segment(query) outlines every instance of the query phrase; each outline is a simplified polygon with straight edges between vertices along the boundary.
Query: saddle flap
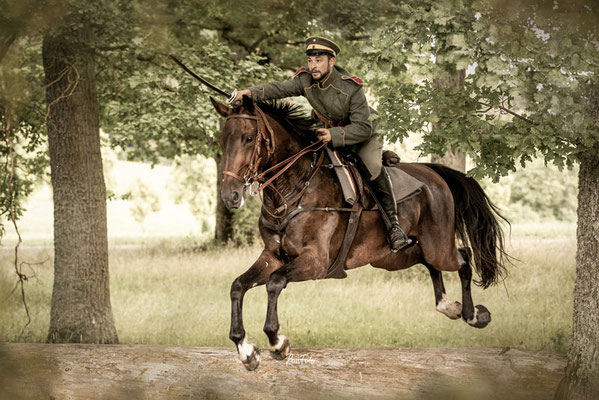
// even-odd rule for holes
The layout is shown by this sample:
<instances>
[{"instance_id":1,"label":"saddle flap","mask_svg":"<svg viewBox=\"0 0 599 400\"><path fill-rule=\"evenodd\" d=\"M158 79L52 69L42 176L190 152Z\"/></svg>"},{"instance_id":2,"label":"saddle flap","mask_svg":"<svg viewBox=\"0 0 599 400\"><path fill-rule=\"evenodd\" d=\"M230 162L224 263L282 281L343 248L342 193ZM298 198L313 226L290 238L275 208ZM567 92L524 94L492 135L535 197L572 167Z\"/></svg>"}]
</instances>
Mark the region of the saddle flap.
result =
<instances>
[{"instance_id":1,"label":"saddle flap","mask_svg":"<svg viewBox=\"0 0 599 400\"><path fill-rule=\"evenodd\" d=\"M391 179L397 204L420 193L424 184L420 181L397 167L385 167Z\"/></svg>"},{"instance_id":2,"label":"saddle flap","mask_svg":"<svg viewBox=\"0 0 599 400\"><path fill-rule=\"evenodd\" d=\"M358 197L358 192L353 178L348 166L343 163L340 156L337 151L333 150L328 147L325 148L337 177L340 182L345 201L351 205L355 203Z\"/></svg>"}]
</instances>

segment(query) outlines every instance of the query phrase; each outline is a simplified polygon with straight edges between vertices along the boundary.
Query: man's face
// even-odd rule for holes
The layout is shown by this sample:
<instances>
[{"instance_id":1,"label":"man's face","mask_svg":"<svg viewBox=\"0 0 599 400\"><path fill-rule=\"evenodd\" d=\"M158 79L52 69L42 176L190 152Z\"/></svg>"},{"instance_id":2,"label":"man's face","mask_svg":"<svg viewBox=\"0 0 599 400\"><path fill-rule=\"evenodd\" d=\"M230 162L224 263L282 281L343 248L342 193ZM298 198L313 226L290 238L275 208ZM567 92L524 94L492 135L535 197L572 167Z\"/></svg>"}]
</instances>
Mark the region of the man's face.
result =
<instances>
[{"instance_id":1,"label":"man's face","mask_svg":"<svg viewBox=\"0 0 599 400\"><path fill-rule=\"evenodd\" d=\"M335 63L335 58L324 55L318 55L314 56L308 56L307 59L308 69L312 75L313 79L320 80L327 76L331 69Z\"/></svg>"}]
</instances>

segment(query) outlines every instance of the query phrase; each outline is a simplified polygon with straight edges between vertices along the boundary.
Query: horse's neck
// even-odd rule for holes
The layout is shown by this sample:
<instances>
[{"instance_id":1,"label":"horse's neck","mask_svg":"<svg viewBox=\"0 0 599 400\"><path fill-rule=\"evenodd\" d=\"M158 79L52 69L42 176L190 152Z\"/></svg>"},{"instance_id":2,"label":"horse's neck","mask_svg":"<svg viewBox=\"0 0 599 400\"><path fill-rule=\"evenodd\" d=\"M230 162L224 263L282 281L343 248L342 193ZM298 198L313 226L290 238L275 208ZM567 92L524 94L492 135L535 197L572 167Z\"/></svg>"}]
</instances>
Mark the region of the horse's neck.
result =
<instances>
[{"instance_id":1,"label":"horse's neck","mask_svg":"<svg viewBox=\"0 0 599 400\"><path fill-rule=\"evenodd\" d=\"M265 200L272 202L278 205L282 202L280 196L274 193L275 190L287 198L291 197L301 190L304 183L308 180L312 170L313 153L309 152L296 161L292 166L274 181L271 185L275 189L265 191ZM277 126L275 129L275 150L273 155L265 168L266 169L296 154L310 144L305 143L290 133Z\"/></svg>"}]
</instances>

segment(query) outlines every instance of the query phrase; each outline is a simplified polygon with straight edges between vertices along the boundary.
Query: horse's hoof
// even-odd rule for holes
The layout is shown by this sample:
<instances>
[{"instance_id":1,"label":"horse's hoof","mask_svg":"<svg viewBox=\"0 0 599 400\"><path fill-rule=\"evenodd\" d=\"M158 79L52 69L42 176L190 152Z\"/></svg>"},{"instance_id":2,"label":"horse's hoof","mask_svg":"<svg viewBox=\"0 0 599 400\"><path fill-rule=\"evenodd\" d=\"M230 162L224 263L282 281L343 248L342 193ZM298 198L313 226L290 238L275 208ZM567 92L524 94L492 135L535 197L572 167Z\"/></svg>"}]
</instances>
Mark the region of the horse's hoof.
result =
<instances>
[{"instance_id":1,"label":"horse's hoof","mask_svg":"<svg viewBox=\"0 0 599 400\"><path fill-rule=\"evenodd\" d=\"M448 301L446 296L445 293L436 308L436 310L451 319L454 320L461 318L462 307L461 303L456 301L452 302Z\"/></svg>"},{"instance_id":2,"label":"horse's hoof","mask_svg":"<svg viewBox=\"0 0 599 400\"><path fill-rule=\"evenodd\" d=\"M491 314L485 306L481 305L475 306L475 310L473 318L467 321L468 324L476 328L483 328L487 326L491 321Z\"/></svg>"},{"instance_id":3,"label":"horse's hoof","mask_svg":"<svg viewBox=\"0 0 599 400\"><path fill-rule=\"evenodd\" d=\"M458 302L458 301L454 301L447 310L451 313L447 314L446 314L449 319L456 320L461 318L462 303Z\"/></svg>"},{"instance_id":4,"label":"horse's hoof","mask_svg":"<svg viewBox=\"0 0 599 400\"><path fill-rule=\"evenodd\" d=\"M248 371L252 371L254 370L259 366L260 362L260 353L258 349L253 346L252 345L253 348L252 353L244 360L242 360L242 362L245 367Z\"/></svg>"},{"instance_id":5,"label":"horse's hoof","mask_svg":"<svg viewBox=\"0 0 599 400\"><path fill-rule=\"evenodd\" d=\"M287 357L290 352L290 344L289 339L285 338L282 345L277 349L271 349L271 353L272 357L278 360L283 360Z\"/></svg>"}]
</instances>

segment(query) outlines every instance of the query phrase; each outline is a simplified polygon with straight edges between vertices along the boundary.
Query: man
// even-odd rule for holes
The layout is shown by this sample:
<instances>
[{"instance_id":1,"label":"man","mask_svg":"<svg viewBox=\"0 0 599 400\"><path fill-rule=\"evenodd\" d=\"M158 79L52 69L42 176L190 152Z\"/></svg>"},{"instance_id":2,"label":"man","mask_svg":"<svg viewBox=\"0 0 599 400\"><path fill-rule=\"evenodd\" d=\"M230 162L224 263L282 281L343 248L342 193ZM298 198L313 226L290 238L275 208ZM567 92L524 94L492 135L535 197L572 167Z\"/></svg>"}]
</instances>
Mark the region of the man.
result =
<instances>
[{"instance_id":1,"label":"man","mask_svg":"<svg viewBox=\"0 0 599 400\"><path fill-rule=\"evenodd\" d=\"M233 105L240 102L243 95L251 97L256 101L275 99L304 95L313 108L315 114L323 122L324 127L317 130L317 134L324 143L332 142L334 148L351 146L366 166L378 198L382 204L389 221L387 229L388 240L392 251L396 252L411 243L399 225L397 215L397 207L390 178L382 166L382 145L373 129L373 125L369 119L370 109L362 89L363 81L334 64L341 48L332 41L323 37L313 36L306 40L307 67L300 68L290 80L283 82L274 82L251 87L240 91L232 101Z\"/></svg>"}]
</instances>

